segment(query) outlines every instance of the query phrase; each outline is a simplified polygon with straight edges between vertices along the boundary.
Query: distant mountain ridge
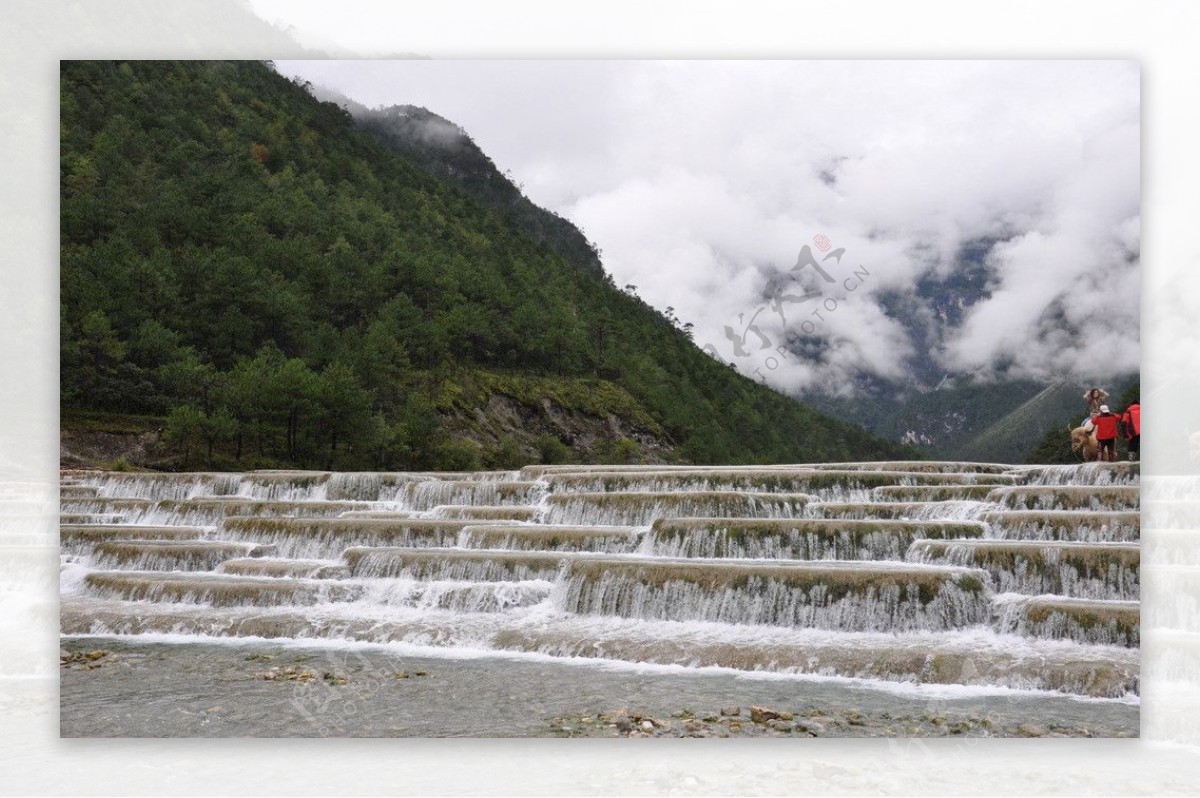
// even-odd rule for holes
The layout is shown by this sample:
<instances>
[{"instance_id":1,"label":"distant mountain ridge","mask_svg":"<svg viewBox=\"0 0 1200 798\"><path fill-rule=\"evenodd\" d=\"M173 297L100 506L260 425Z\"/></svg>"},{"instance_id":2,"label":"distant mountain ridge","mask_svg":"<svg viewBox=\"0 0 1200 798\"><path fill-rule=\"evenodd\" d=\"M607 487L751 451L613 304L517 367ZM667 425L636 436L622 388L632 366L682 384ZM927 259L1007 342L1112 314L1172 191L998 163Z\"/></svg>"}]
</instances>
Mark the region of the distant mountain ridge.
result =
<instances>
[{"instance_id":1,"label":"distant mountain ridge","mask_svg":"<svg viewBox=\"0 0 1200 798\"><path fill-rule=\"evenodd\" d=\"M1027 379L981 380L968 375L948 375L934 388L895 381L864 379L862 384L868 386L852 398L810 392L799 395L802 400L836 417L856 423L888 439L899 441L908 439L928 455L939 458L1021 463L1048 431L1062 425L1069 418L1080 419L1086 414L1082 393L1092 385L1105 385L1114 397L1138 380L1138 375L1122 374L1105 377L1064 379L1041 382Z\"/></svg>"},{"instance_id":2,"label":"distant mountain ridge","mask_svg":"<svg viewBox=\"0 0 1200 798\"><path fill-rule=\"evenodd\" d=\"M799 392L797 398L841 419L855 423L894 441L909 439L932 457L1021 462L1046 432L1077 408L1083 414L1082 392L1089 386L1105 384L1114 396L1139 378L1136 373L1105 373L1098 367L1090 377L1034 379L1026 376L987 376L947 371L935 357L949 330L959 325L973 306L990 297L987 255L998 239L981 239L964 244L956 254L953 266L944 276L925 276L908 292L895 291L882 297L883 311L904 328L913 344L913 354L906 362L906 379L886 379L864 374L856 382L853 397L817 390Z\"/></svg>"}]
</instances>

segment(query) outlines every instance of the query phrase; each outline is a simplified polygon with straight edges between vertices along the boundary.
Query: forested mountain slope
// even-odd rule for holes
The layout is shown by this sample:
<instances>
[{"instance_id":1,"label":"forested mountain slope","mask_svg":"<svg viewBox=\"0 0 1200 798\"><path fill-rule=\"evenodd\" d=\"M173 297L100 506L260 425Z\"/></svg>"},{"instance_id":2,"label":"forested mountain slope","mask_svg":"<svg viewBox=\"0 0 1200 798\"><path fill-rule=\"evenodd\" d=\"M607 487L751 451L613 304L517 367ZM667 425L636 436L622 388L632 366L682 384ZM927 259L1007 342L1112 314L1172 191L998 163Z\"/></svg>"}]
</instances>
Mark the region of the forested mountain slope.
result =
<instances>
[{"instance_id":1,"label":"forested mountain slope","mask_svg":"<svg viewBox=\"0 0 1200 798\"><path fill-rule=\"evenodd\" d=\"M603 270L598 251L577 228L568 221L530 201L475 143L463 129L424 108L408 105L377 109L367 109L350 105L349 109L361 127L391 149L403 155L432 175L459 187L485 207L495 208L537 242L542 243L579 268L602 276Z\"/></svg>"},{"instance_id":2,"label":"forested mountain slope","mask_svg":"<svg viewBox=\"0 0 1200 798\"><path fill-rule=\"evenodd\" d=\"M694 462L771 462L907 456L906 451L739 376L702 353L670 320L614 286L602 271L573 265L502 209L486 204L374 139L333 103L323 103L261 62L63 62L61 76L61 381L64 418L97 411L164 417L163 467L462 468L560 460L686 460Z\"/></svg>"}]
</instances>

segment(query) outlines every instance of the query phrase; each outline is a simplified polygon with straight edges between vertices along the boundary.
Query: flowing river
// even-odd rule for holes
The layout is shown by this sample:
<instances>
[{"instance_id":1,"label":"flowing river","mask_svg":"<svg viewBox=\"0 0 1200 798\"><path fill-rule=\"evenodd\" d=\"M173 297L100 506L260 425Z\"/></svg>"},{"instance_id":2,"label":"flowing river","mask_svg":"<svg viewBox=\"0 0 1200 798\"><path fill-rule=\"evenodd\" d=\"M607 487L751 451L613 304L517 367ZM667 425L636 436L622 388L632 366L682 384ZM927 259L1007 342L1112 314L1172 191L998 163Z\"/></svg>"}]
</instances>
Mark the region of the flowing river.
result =
<instances>
[{"instance_id":1,"label":"flowing river","mask_svg":"<svg viewBox=\"0 0 1200 798\"><path fill-rule=\"evenodd\" d=\"M825 720L828 733L936 734L954 714L995 722L962 727L969 733L1011 733L1018 724L1047 724L1082 735L1137 734L1139 680L1139 471L1136 463L1036 467L937 461L750 467L532 466L513 472L431 473L343 473L276 471L178 474L65 471L61 481L61 619L64 649L63 735L546 735L633 704L665 716L741 704L786 705L790 712L843 712Z\"/></svg>"}]
</instances>

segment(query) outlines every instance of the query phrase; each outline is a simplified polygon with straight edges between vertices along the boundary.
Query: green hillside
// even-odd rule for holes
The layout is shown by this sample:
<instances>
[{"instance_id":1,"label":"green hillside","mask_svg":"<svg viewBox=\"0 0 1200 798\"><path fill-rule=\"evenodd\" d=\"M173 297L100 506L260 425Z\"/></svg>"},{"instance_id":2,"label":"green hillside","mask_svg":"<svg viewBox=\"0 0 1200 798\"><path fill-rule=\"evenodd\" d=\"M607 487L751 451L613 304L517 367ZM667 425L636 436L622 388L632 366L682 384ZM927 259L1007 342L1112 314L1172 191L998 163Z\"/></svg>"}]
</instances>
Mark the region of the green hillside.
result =
<instances>
[{"instance_id":1,"label":"green hillside","mask_svg":"<svg viewBox=\"0 0 1200 798\"><path fill-rule=\"evenodd\" d=\"M1080 454L1071 451L1068 427L1073 428L1080 425L1084 419L1086 413L1080 410L1080 403L1070 402L1070 408L1056 417L1057 423L1050 422L1043 436L1037 444L1026 451L1023 461L1027 463L1075 463L1080 461ZM1120 392L1111 392L1109 404L1113 411L1120 414L1135 400L1140 399L1140 377L1118 383ZM1118 436L1117 449L1119 459L1124 459L1128 452L1127 444L1122 434ZM1048 409L1042 415L1049 418L1052 411ZM1074 392L1077 397L1083 393L1080 389Z\"/></svg>"},{"instance_id":2,"label":"green hillside","mask_svg":"<svg viewBox=\"0 0 1200 798\"><path fill-rule=\"evenodd\" d=\"M602 272L571 265L548 243L497 207L490 207L375 140L333 103L323 103L261 62L63 62L61 73L61 385L63 409L162 417L162 467L462 468L560 460L684 460L701 463L810 461L911 456L907 451L741 377L703 354L672 321L618 288Z\"/></svg>"},{"instance_id":3,"label":"green hillside","mask_svg":"<svg viewBox=\"0 0 1200 798\"><path fill-rule=\"evenodd\" d=\"M802 399L820 410L857 424L889 439L900 440L909 430L917 434L924 450L939 458L952 459L968 459L982 456L977 451L969 455L964 452L980 449L972 443L1002 416L1016 409L1040 390L1037 384L1027 380L988 383L961 378L945 380L934 390L922 390L908 385L867 378L857 395L849 398L823 394L804 395ZM983 460L1002 459L1012 455L984 450ZM1036 440L1040 430L1030 440Z\"/></svg>"},{"instance_id":4,"label":"green hillside","mask_svg":"<svg viewBox=\"0 0 1200 798\"><path fill-rule=\"evenodd\" d=\"M998 418L958 450L956 456L966 459L987 459L1005 462L1063 462L1063 451L1069 452L1069 435L1067 427L1079 426L1088 413L1082 396L1087 387L1093 385L1106 385L1113 395L1113 407L1123 408L1126 402L1121 398L1138 382L1136 377L1115 382L1100 380L1058 380L1013 410ZM1057 446L1058 455L1052 459L1037 460L1032 450L1051 441ZM1051 457L1051 450L1044 450L1043 457ZM1068 456L1065 462L1073 462L1074 458Z\"/></svg>"},{"instance_id":5,"label":"green hillside","mask_svg":"<svg viewBox=\"0 0 1200 798\"><path fill-rule=\"evenodd\" d=\"M380 109L366 109L351 102L338 102L349 110L362 128L390 149L401 154L427 172L461 189L483 206L496 209L507 219L538 243L542 243L577 267L603 276L603 269L597 250L573 224L554 213L534 205L496 166L463 129L424 108L413 106L397 106Z\"/></svg>"},{"instance_id":6,"label":"green hillside","mask_svg":"<svg viewBox=\"0 0 1200 798\"><path fill-rule=\"evenodd\" d=\"M1073 381L1059 381L1050 385L1019 406L997 418L959 449L964 459L988 457L1006 462L1023 462L1031 447L1048 433L1069 440L1065 419L1073 419L1076 423L1086 415L1086 406L1081 398L1085 388Z\"/></svg>"}]
</instances>

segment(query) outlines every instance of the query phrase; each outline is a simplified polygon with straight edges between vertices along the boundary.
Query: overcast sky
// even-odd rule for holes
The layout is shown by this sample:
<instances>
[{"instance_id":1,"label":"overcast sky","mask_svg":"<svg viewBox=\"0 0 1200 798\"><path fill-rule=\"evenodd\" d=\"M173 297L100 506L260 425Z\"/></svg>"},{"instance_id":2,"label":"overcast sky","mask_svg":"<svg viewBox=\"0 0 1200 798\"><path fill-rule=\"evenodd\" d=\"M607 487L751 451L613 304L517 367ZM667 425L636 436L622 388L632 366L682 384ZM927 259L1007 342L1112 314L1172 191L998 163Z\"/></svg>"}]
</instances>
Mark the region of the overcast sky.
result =
<instances>
[{"instance_id":1,"label":"overcast sky","mask_svg":"<svg viewBox=\"0 0 1200 798\"><path fill-rule=\"evenodd\" d=\"M911 293L922 275L947 276L963 243L997 239L987 257L990 298L972 308L958 326L939 324L936 357L948 372L988 373L1000 362L1029 377L1136 370L1139 362L1139 69L1135 63L1111 61L886 62L648 61L357 61L276 62L278 70L336 90L367 106L418 104L460 125L533 201L570 219L603 251L604 265L619 285L633 284L642 298L695 324L697 344L712 344L723 358L785 390L844 387L857 372L902 378L915 345L904 328L884 314L878 301L885 293ZM833 284L805 266L795 281L776 283L782 301L771 307L767 282L772 274L790 275L805 244L819 260L818 234L845 254L822 263ZM789 331L825 339L807 361L775 352ZM745 339L738 357L724 328Z\"/></svg>"}]
</instances>

